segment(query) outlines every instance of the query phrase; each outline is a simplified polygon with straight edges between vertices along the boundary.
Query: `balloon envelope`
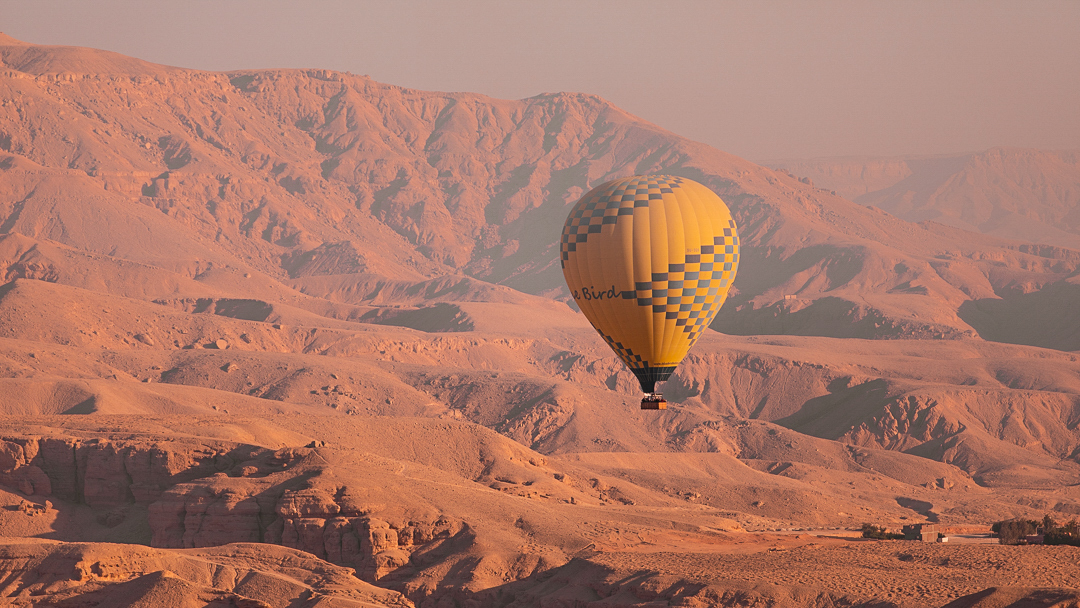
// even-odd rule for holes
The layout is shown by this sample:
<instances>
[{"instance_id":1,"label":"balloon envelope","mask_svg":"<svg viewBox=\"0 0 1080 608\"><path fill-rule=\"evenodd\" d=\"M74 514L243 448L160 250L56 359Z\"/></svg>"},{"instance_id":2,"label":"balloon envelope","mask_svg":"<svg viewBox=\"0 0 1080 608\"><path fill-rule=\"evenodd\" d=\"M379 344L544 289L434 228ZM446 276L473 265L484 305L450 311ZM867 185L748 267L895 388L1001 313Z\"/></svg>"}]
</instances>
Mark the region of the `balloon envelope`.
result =
<instances>
[{"instance_id":1,"label":"balloon envelope","mask_svg":"<svg viewBox=\"0 0 1080 608\"><path fill-rule=\"evenodd\" d=\"M636 375L645 393L655 393L655 383L667 379L720 309L735 276L739 259L739 244L735 223L727 206L715 193L697 182L681 177L662 175L633 176L611 181L591 190L574 205L565 222L561 239L561 262L566 282L578 306L610 347Z\"/></svg>"}]
</instances>

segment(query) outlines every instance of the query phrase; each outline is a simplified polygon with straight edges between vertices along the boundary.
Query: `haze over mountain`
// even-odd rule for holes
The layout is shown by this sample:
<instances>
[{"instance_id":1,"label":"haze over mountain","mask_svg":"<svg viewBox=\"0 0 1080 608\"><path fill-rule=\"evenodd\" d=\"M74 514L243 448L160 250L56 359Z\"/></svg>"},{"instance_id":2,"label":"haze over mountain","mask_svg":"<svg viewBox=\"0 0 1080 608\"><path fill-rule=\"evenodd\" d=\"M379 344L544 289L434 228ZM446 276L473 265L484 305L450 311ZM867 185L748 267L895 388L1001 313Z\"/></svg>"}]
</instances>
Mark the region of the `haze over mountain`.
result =
<instances>
[{"instance_id":1,"label":"haze over mountain","mask_svg":"<svg viewBox=\"0 0 1080 608\"><path fill-rule=\"evenodd\" d=\"M143 598L160 592L197 601L289 602L316 592L369 603L553 601L545 577L558 576L586 587L638 562L613 556L658 548L673 551L736 543L732 535L807 526L846 528L868 521L985 524L1011 515L1080 514L1080 307L1080 251L1052 244L1009 240L935 222L915 223L664 131L592 95L559 93L515 101L411 90L327 70L195 72L90 49L39 46L0 38L0 410L5 416L0 437L0 535L84 543L131 542L153 545L118 569L119 591ZM662 413L640 412L635 380L570 305L557 262L557 236L570 203L603 181L636 173L670 173L701 181L722 196L740 224L742 261L731 299L664 390L673 407ZM84 563L84 584L66 587L13 574L1 594L26 600L41 589L65 602L112 592L100 565L124 552L94 544L6 548L7 563ZM879 601L921 606L916 587L822 589L800 580L766 592L711 579L687 598L732 591L794 607ZM1066 225L1072 190L1054 184L1033 214ZM274 596L263 576L282 580L268 562L318 572ZM927 596L940 603L981 590L957 578ZM208 578L188 569L192 560L232 571ZM342 582L337 565L355 569L364 582ZM260 583L240 586L246 567ZM972 184L991 201L993 189Z\"/></svg>"},{"instance_id":2,"label":"haze over mountain","mask_svg":"<svg viewBox=\"0 0 1080 608\"><path fill-rule=\"evenodd\" d=\"M830 159L768 163L773 167L786 169L794 174L812 179L814 183L858 203L872 205L909 221L928 220L1004 238L1080 249L1080 151L1053 151L1001 148L980 153L950 156L885 159Z\"/></svg>"}]
</instances>

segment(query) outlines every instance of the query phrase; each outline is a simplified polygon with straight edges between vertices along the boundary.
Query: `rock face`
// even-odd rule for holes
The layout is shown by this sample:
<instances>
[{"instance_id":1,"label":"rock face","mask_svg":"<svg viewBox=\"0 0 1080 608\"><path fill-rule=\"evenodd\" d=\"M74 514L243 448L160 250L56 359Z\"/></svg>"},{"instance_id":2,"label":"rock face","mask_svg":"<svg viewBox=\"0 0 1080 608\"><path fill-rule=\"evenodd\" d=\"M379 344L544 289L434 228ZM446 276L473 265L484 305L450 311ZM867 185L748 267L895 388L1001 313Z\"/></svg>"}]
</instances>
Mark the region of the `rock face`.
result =
<instances>
[{"instance_id":1,"label":"rock face","mask_svg":"<svg viewBox=\"0 0 1080 608\"><path fill-rule=\"evenodd\" d=\"M371 515L372 508L352 495L348 487L303 486L280 490L246 479L237 482L225 476L203 482L173 486L149 506L149 523L153 531L152 546L167 548L200 548L238 542L264 542L301 550L333 563L352 566L364 580L376 581L408 564L413 552L462 533L462 524L445 518L423 521L406 520L392 524ZM287 465L294 452L270 457L271 466Z\"/></svg>"},{"instance_id":2,"label":"rock face","mask_svg":"<svg viewBox=\"0 0 1080 608\"><path fill-rule=\"evenodd\" d=\"M54 496L72 502L81 502L95 508L108 508L132 502L146 504L158 498L163 490L177 483L207 475L224 467L235 457L209 447L178 450L163 446L149 446L142 442L130 443L46 437L0 437L0 483L17 487L26 495Z\"/></svg>"}]
</instances>

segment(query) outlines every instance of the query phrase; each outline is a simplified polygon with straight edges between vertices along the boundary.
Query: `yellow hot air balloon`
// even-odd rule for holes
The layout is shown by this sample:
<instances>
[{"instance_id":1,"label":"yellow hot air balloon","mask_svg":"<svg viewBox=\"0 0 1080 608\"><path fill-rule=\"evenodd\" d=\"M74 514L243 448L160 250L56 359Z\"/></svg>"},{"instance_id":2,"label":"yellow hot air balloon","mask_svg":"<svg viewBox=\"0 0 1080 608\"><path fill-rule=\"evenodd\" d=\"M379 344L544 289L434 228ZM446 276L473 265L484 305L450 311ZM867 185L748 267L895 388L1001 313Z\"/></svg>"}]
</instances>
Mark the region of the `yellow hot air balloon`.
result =
<instances>
[{"instance_id":1,"label":"yellow hot air balloon","mask_svg":"<svg viewBox=\"0 0 1080 608\"><path fill-rule=\"evenodd\" d=\"M567 218L561 235L561 262L565 279L578 306L604 340L637 377L645 394L641 409L665 409L666 403L654 385L667 379L714 318L726 298L739 262L739 243L734 220L724 202L708 188L687 178L665 175L645 175L613 180L590 191L575 204Z\"/></svg>"}]
</instances>

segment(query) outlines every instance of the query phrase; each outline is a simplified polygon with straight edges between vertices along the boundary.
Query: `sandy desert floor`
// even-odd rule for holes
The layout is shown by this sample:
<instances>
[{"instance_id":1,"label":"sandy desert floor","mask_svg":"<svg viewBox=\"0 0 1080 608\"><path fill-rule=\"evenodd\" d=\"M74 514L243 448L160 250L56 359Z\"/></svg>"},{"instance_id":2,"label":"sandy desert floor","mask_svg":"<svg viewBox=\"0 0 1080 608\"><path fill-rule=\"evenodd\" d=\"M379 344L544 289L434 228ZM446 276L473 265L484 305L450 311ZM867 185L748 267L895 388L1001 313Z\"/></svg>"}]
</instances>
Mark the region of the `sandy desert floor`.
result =
<instances>
[{"instance_id":1,"label":"sandy desert floor","mask_svg":"<svg viewBox=\"0 0 1080 608\"><path fill-rule=\"evenodd\" d=\"M956 545L801 535L794 537L736 533L721 539L695 539L685 534L664 538L662 532L634 547L610 548L597 543L561 566L515 582L451 596L461 605L530 606L798 606L993 607L1076 606L1080 599L1079 549L1068 547L1024 547ZM332 566L303 552L265 545L235 544L200 550L169 550L106 544L82 544L0 538L0 561L6 605L25 606L161 605L166 601L179 605L294 606L403 606L411 603L399 594L356 580L349 569Z\"/></svg>"},{"instance_id":2,"label":"sandy desert floor","mask_svg":"<svg viewBox=\"0 0 1080 608\"><path fill-rule=\"evenodd\" d=\"M1080 585L1079 551L1074 547L1009 547L997 545L966 546L898 541L839 540L817 537L791 541L753 535L730 550L705 552L612 552L589 558L591 563L611 569L616 577L648 572L650 578L670 583L690 581L701 584L722 586L737 582L757 587L765 585L813 590L836 597L845 596L863 602L887 602L902 606L942 606L961 597L973 595L990 588L1060 588L1061 599L1078 600L1076 590Z\"/></svg>"}]
</instances>

